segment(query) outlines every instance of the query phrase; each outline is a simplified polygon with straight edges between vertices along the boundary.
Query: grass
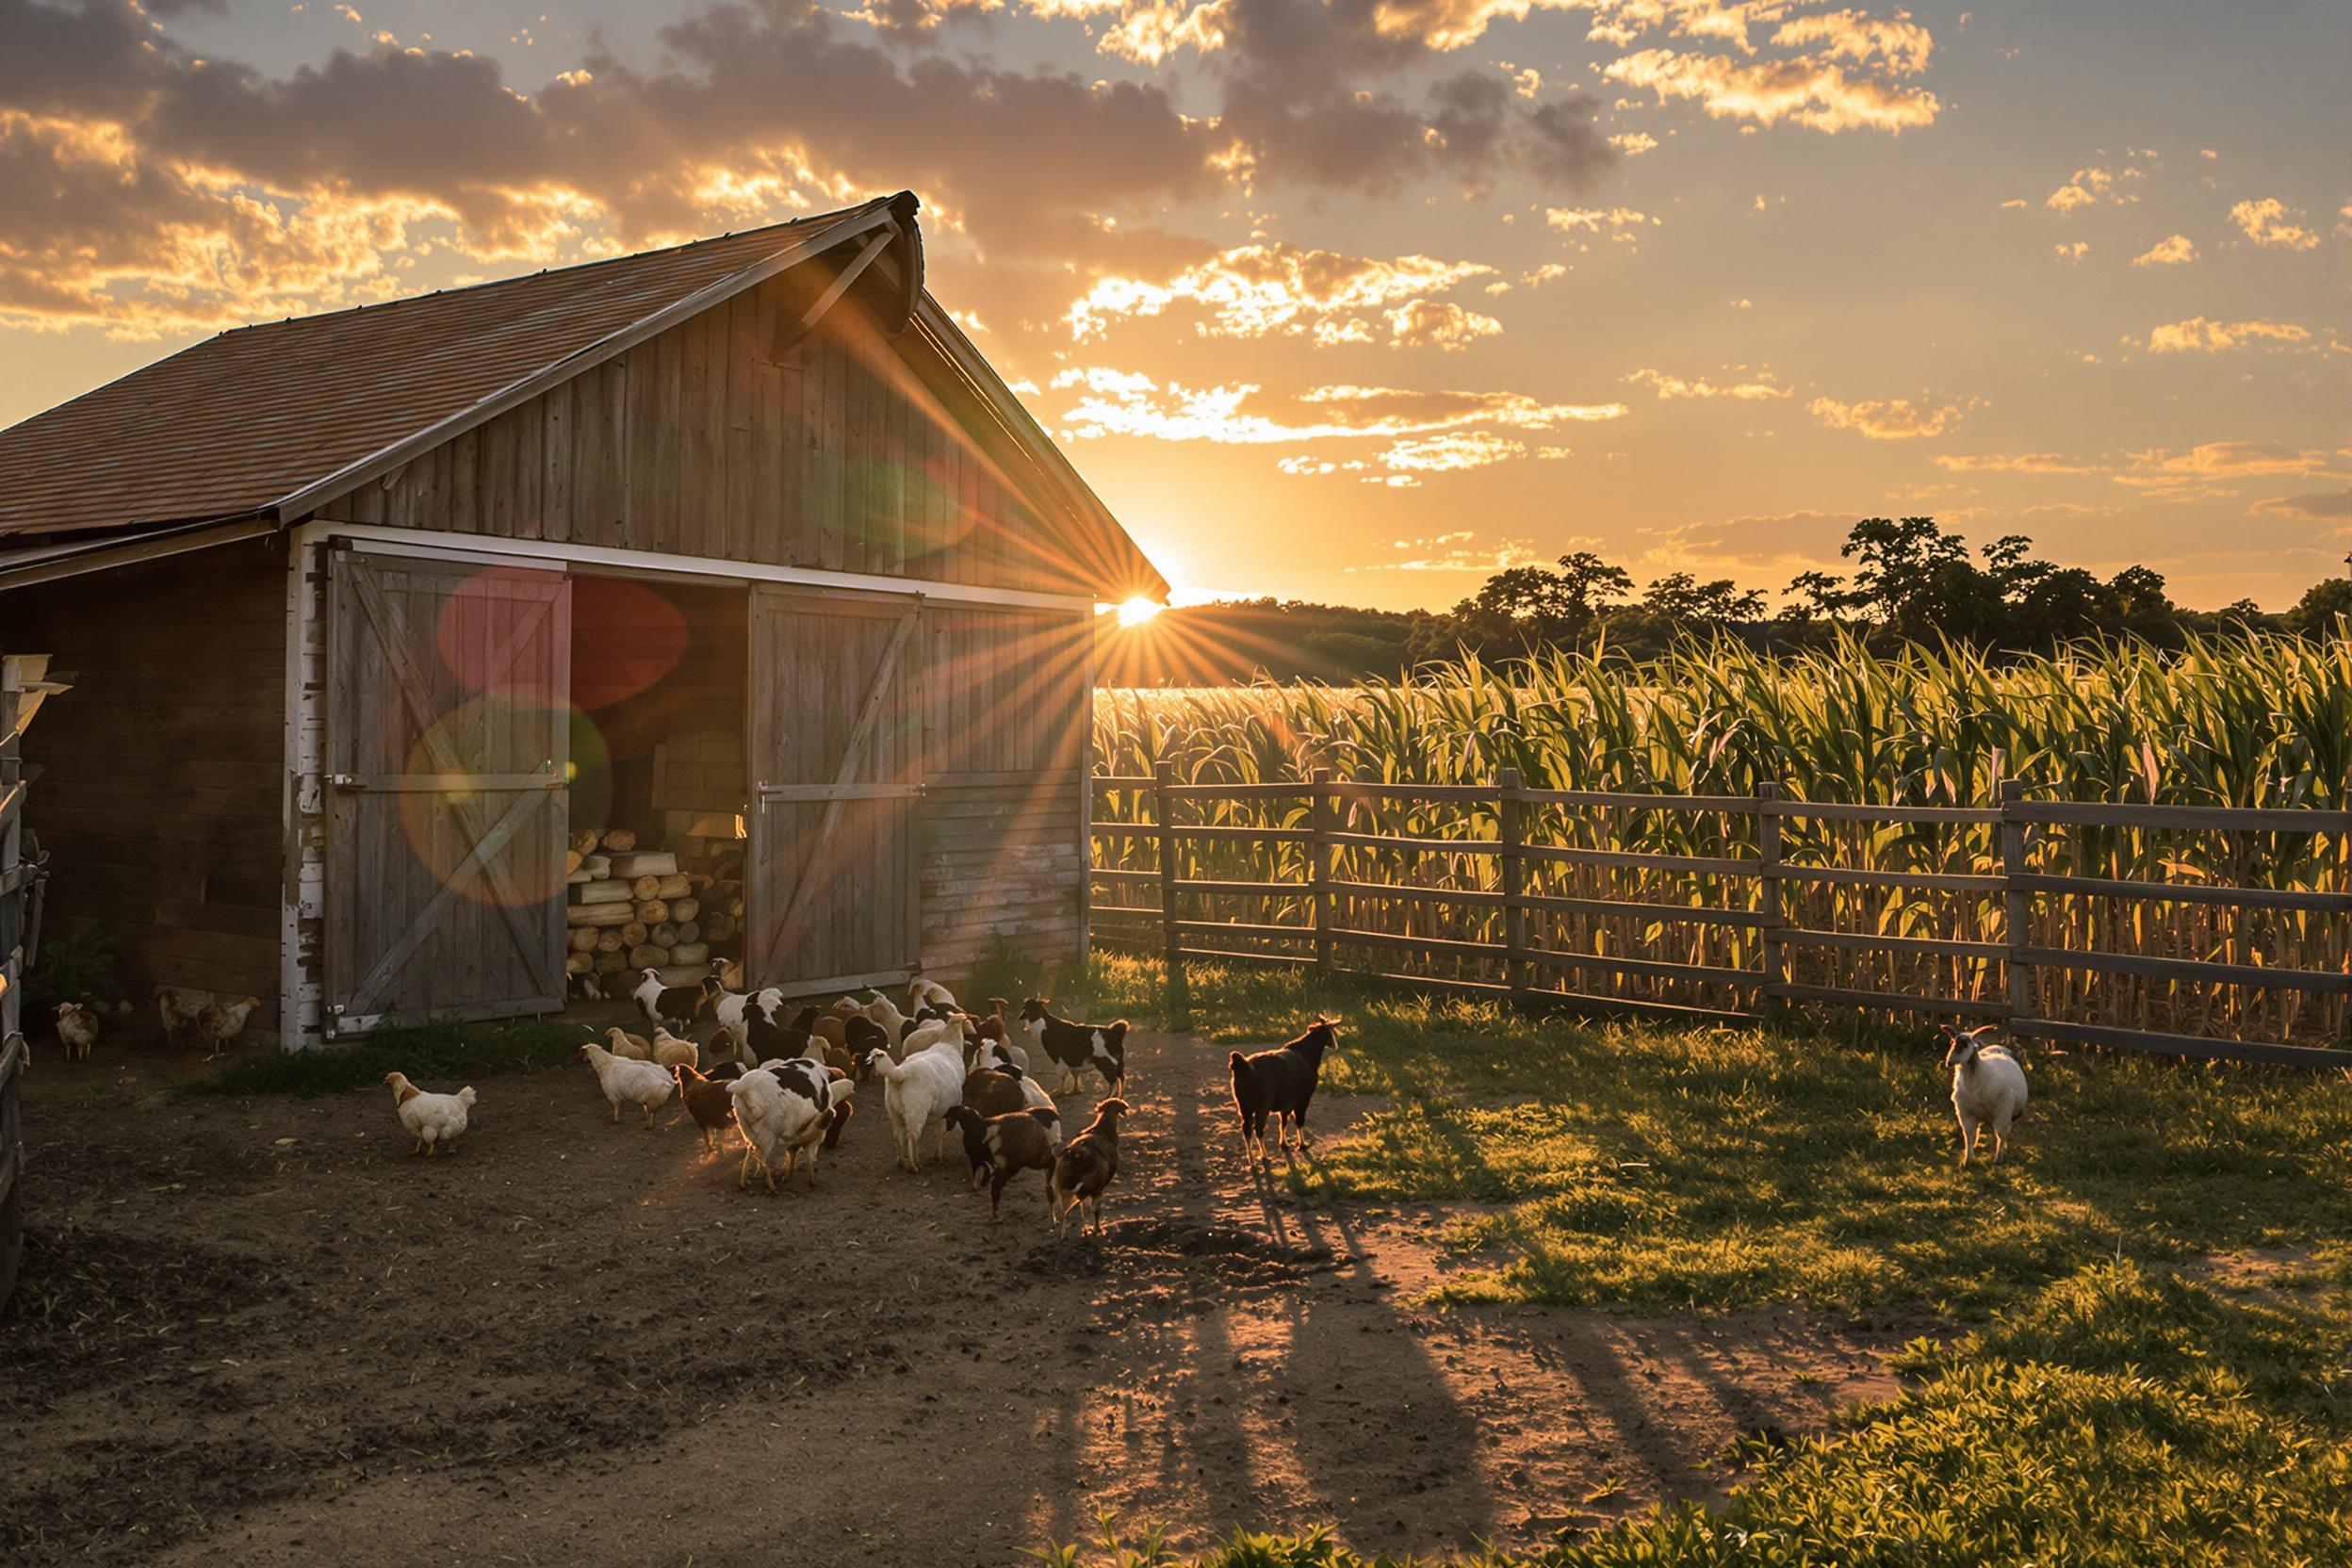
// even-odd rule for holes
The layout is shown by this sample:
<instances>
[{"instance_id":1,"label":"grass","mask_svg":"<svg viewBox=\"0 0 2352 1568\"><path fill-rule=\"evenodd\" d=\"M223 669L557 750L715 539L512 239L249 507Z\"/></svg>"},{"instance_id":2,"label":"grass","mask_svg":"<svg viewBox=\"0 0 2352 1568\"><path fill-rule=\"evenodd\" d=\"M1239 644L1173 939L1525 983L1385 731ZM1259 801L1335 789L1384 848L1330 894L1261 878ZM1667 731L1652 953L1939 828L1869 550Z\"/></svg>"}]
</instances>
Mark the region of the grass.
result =
<instances>
[{"instance_id":1,"label":"grass","mask_svg":"<svg viewBox=\"0 0 2352 1568\"><path fill-rule=\"evenodd\" d=\"M2352 1136L2352 1077L2121 1056L2029 1053L2034 1102L2009 1161L1960 1170L1944 1075L1924 1031L1809 1035L1534 1019L1492 1006L1301 986L1294 975L1201 971L1191 976L1193 1014L1216 1038L1270 1040L1318 1009L1345 1017L1343 1054L1326 1070L1328 1090L1381 1100L1298 1184L1330 1196L1485 1200L1500 1207L1455 1225L1452 1241L1492 1264L1442 1290L1446 1300L1615 1305L1654 1312L1792 1298L1838 1309L1917 1304L1981 1325L1956 1345L1918 1341L1904 1358L1919 1385L1891 1402L1854 1410L1825 1437L1752 1453L1753 1478L1720 1502L1671 1506L1521 1560L1473 1554L1463 1564L1565 1568L1755 1564L1932 1568L2029 1562L2077 1567L2352 1563L2352 1209L2342 1168ZM1196 1560L1207 1568L1355 1568L1364 1561L1325 1535L1241 1536ZM1154 1536L1128 1537L1107 1523L1099 1541L1045 1554L1065 1568L1138 1568L1179 1560ZM1117 958L1096 966L1103 996L1142 1013L1159 995L1155 966ZM2252 1284L2215 1269L2210 1255L2246 1250L2286 1261Z\"/></svg>"},{"instance_id":2,"label":"grass","mask_svg":"<svg viewBox=\"0 0 2352 1568\"><path fill-rule=\"evenodd\" d=\"M1674 1505L1520 1560L1483 1554L1461 1560L1488 1568L1513 1561L1528 1568L1715 1568L1764 1564L1796 1568L1959 1568L2027 1562L2082 1568L2344 1563L2352 1535L2352 1322L2345 1310L2352 1271L2340 1252L2249 1298L2124 1262L2088 1265L1954 1347L1916 1347L1909 1361L1924 1381L1897 1399L1854 1412L1827 1437L1754 1453L1758 1475L1720 1503ZM1195 1560L1210 1568L1354 1568L1364 1561L1319 1534L1294 1539L1244 1535ZM1045 1554L1063 1568L1140 1568L1177 1561L1154 1537L1129 1539L1106 1524L1101 1542Z\"/></svg>"},{"instance_id":3,"label":"grass","mask_svg":"<svg viewBox=\"0 0 2352 1568\"><path fill-rule=\"evenodd\" d=\"M2124 1256L2163 1263L2231 1249L2304 1245L2352 1235L2352 1195L2341 1174L2352 1135L2352 1076L2025 1049L2034 1096L2008 1159L1962 1170L1940 1054L1928 1030L1854 1030L1843 1035L1537 1018L1492 1004L1309 988L1281 972L1200 971L1191 981L1193 1017L1212 1037L1264 1041L1288 1035L1318 1008L1345 1019L1342 1052L1325 1070L1327 1093L1379 1096L1382 1102L1293 1181L1317 1197L1477 1201L1495 1208L1455 1224L1449 1239L1489 1266L1455 1274L1444 1300L1618 1306L1654 1312L1797 1299L1843 1310L1913 1304L1965 1318L2019 1303L2092 1259ZM1097 966L1106 998L1139 1008L1152 1004L1156 967L1132 959Z\"/></svg>"},{"instance_id":4,"label":"grass","mask_svg":"<svg viewBox=\"0 0 2352 1568\"><path fill-rule=\"evenodd\" d=\"M529 1021L496 1024L433 1023L374 1035L353 1045L289 1054L273 1053L238 1059L216 1074L177 1082L169 1092L179 1095L322 1095L378 1086L386 1072L399 1070L425 1087L454 1086L456 1081L535 1070L566 1063L587 1035L580 1024Z\"/></svg>"}]
</instances>

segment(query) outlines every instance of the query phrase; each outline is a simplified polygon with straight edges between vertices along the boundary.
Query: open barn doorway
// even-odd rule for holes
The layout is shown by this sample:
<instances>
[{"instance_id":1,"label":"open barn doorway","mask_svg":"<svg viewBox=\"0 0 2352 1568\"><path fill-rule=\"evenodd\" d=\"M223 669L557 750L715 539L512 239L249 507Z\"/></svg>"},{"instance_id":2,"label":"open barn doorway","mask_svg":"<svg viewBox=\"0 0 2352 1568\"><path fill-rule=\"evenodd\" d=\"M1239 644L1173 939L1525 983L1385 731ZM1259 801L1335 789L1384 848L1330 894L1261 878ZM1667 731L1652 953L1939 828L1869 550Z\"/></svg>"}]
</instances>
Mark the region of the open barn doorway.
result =
<instances>
[{"instance_id":1,"label":"open barn doorway","mask_svg":"<svg viewBox=\"0 0 2352 1568\"><path fill-rule=\"evenodd\" d=\"M574 579L569 868L565 913L565 966L569 994L578 1001L626 997L646 967L661 971L667 985L695 984L715 960L739 969L743 951L744 872L750 792L743 740L748 684L746 591L742 588L580 574Z\"/></svg>"}]
</instances>

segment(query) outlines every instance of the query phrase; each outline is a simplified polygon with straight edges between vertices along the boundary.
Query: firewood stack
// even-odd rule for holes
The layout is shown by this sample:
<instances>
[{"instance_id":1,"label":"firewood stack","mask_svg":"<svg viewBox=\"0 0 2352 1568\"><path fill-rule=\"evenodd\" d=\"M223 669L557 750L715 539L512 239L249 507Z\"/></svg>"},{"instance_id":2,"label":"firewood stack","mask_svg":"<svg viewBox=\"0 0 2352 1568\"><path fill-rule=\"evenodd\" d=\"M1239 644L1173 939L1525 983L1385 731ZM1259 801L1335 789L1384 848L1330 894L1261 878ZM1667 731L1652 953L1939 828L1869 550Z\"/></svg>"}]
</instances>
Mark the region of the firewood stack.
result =
<instances>
[{"instance_id":1,"label":"firewood stack","mask_svg":"<svg viewBox=\"0 0 2352 1568\"><path fill-rule=\"evenodd\" d=\"M607 831L580 830L571 836L568 858L567 973L610 976L656 968L667 985L693 985L707 972L713 939L727 939L707 929L705 893L714 879L682 873L676 853L637 847L637 835L624 827ZM734 887L727 937L740 930L741 882Z\"/></svg>"},{"instance_id":2,"label":"firewood stack","mask_svg":"<svg viewBox=\"0 0 2352 1568\"><path fill-rule=\"evenodd\" d=\"M723 947L738 943L742 934L744 905L743 887L744 841L730 837L696 837L685 839L686 874L702 902L702 924L704 940Z\"/></svg>"}]
</instances>

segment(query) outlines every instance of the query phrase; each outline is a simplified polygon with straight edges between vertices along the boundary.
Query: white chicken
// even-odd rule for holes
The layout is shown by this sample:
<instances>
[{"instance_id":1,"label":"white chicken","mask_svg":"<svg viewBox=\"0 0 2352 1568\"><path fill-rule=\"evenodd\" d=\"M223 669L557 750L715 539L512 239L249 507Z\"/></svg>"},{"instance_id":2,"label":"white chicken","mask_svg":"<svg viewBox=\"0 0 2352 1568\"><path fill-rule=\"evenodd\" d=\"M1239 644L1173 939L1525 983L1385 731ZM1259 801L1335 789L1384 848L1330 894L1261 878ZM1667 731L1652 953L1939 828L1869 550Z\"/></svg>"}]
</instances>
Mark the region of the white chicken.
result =
<instances>
[{"instance_id":1,"label":"white chicken","mask_svg":"<svg viewBox=\"0 0 2352 1568\"><path fill-rule=\"evenodd\" d=\"M100 1027L100 1015L93 1008L75 1003L62 1003L57 1008L57 1032L70 1060L87 1060L91 1055Z\"/></svg>"},{"instance_id":2,"label":"white chicken","mask_svg":"<svg viewBox=\"0 0 2352 1568\"><path fill-rule=\"evenodd\" d=\"M468 1086L455 1094L431 1093L420 1090L400 1071L387 1072L384 1082L394 1089L397 1115L416 1141L411 1152L431 1156L445 1149L453 1152L458 1140L466 1130L469 1111L476 1101L476 1091Z\"/></svg>"},{"instance_id":3,"label":"white chicken","mask_svg":"<svg viewBox=\"0 0 2352 1568\"><path fill-rule=\"evenodd\" d=\"M590 1063L612 1107L611 1119L616 1123L621 1119L621 1107L626 1102L641 1108L648 1130L655 1126L655 1111L668 1100L676 1086L671 1070L653 1063L620 1057L591 1042L580 1045L574 1059Z\"/></svg>"}]
</instances>

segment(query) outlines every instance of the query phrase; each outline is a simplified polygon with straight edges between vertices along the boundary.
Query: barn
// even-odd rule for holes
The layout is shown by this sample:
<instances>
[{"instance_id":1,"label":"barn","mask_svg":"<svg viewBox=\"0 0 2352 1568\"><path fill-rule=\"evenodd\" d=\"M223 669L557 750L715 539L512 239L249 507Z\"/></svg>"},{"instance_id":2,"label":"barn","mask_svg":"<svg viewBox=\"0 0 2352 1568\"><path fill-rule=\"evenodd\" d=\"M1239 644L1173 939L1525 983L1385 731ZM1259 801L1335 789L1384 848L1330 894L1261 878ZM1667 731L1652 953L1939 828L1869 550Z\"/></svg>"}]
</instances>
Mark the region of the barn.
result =
<instances>
[{"instance_id":1,"label":"barn","mask_svg":"<svg viewBox=\"0 0 2352 1568\"><path fill-rule=\"evenodd\" d=\"M567 972L639 958L740 958L755 979L808 993L962 971L1002 941L1040 961L1068 960L1086 945L1091 621L1096 604L1167 591L1150 562L925 287L917 201L905 193L820 217L500 282L228 332L0 433L0 644L44 652L77 679L25 746L44 779L27 821L49 856L51 932L100 926L114 942L125 994L156 985L259 999L248 1034L312 1045L409 1021L544 1015L566 1004ZM624 934L582 899L639 873Z\"/></svg>"}]
</instances>

